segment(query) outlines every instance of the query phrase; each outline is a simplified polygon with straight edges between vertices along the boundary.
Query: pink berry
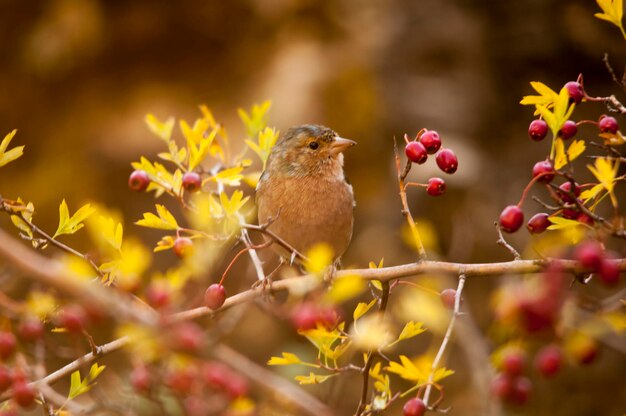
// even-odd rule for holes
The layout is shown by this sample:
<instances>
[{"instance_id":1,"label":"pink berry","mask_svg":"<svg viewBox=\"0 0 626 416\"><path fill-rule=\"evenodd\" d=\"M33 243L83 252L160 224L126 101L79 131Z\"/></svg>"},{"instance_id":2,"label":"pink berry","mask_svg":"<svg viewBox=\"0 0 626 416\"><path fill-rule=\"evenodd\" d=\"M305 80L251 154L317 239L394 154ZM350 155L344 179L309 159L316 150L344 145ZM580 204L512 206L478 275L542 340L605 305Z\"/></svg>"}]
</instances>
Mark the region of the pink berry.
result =
<instances>
[{"instance_id":1,"label":"pink berry","mask_svg":"<svg viewBox=\"0 0 626 416\"><path fill-rule=\"evenodd\" d=\"M319 313L317 307L313 304L309 302L305 302L295 307L291 314L291 320L294 327L299 330L307 330L316 328L317 324L319 320Z\"/></svg>"},{"instance_id":2,"label":"pink berry","mask_svg":"<svg viewBox=\"0 0 626 416\"><path fill-rule=\"evenodd\" d=\"M42 338L44 331L44 327L41 321L35 318L28 318L21 322L18 328L18 336L23 340L29 342L34 342Z\"/></svg>"},{"instance_id":3,"label":"pink berry","mask_svg":"<svg viewBox=\"0 0 626 416\"><path fill-rule=\"evenodd\" d=\"M502 400L507 400L510 396L512 392L513 385L512 384L512 379L506 374L501 373L496 375L493 379L491 383L491 391L492 395Z\"/></svg>"},{"instance_id":4,"label":"pink berry","mask_svg":"<svg viewBox=\"0 0 626 416\"><path fill-rule=\"evenodd\" d=\"M146 299L149 305L156 309L160 309L165 307L169 305L171 301L171 297L170 292L167 288L161 285L155 284L150 284L146 289Z\"/></svg>"},{"instance_id":5,"label":"pink berry","mask_svg":"<svg viewBox=\"0 0 626 416\"><path fill-rule=\"evenodd\" d=\"M507 348L502 359L502 371L506 374L510 376L516 376L520 375L523 371L526 365L526 353L522 350L518 348Z\"/></svg>"},{"instance_id":6,"label":"pink berry","mask_svg":"<svg viewBox=\"0 0 626 416\"><path fill-rule=\"evenodd\" d=\"M605 258L605 253L600 243L594 240L589 240L579 244L574 251L573 256L577 261L579 261L582 268L593 271L599 271Z\"/></svg>"},{"instance_id":7,"label":"pink berry","mask_svg":"<svg viewBox=\"0 0 626 416\"><path fill-rule=\"evenodd\" d=\"M446 188L446 184L444 180L437 177L428 179L428 185L426 189L427 193L432 196L439 196L445 193Z\"/></svg>"},{"instance_id":8,"label":"pink berry","mask_svg":"<svg viewBox=\"0 0 626 416\"><path fill-rule=\"evenodd\" d=\"M575 219L579 222L580 222L587 225L592 226L594 225L594 221L593 218L586 214L582 212L579 212Z\"/></svg>"},{"instance_id":9,"label":"pink berry","mask_svg":"<svg viewBox=\"0 0 626 416\"><path fill-rule=\"evenodd\" d=\"M548 125L544 120L540 119L536 119L531 122L528 129L528 133L530 138L535 141L539 141L543 140L546 136L548 132Z\"/></svg>"},{"instance_id":10,"label":"pink berry","mask_svg":"<svg viewBox=\"0 0 626 416\"><path fill-rule=\"evenodd\" d=\"M180 258L185 258L193 253L193 243L191 239L186 237L178 237L175 241L172 249L175 254Z\"/></svg>"},{"instance_id":11,"label":"pink berry","mask_svg":"<svg viewBox=\"0 0 626 416\"><path fill-rule=\"evenodd\" d=\"M614 117L610 116L605 116L605 115L600 117L598 124L599 129L601 133L607 133L616 134L619 128L617 121Z\"/></svg>"},{"instance_id":12,"label":"pink berry","mask_svg":"<svg viewBox=\"0 0 626 416\"><path fill-rule=\"evenodd\" d=\"M523 212L518 206L514 205L508 205L502 212L499 218L499 223L503 231L510 233L517 231L521 226L523 222L524 218Z\"/></svg>"},{"instance_id":13,"label":"pink berry","mask_svg":"<svg viewBox=\"0 0 626 416\"><path fill-rule=\"evenodd\" d=\"M524 405L529 399L532 392L532 382L526 377L516 377L513 381L511 396L511 402L517 405Z\"/></svg>"},{"instance_id":14,"label":"pink berry","mask_svg":"<svg viewBox=\"0 0 626 416\"><path fill-rule=\"evenodd\" d=\"M417 398L412 398L407 401L403 407L403 416L421 416L425 414L426 410L426 405L421 399Z\"/></svg>"},{"instance_id":15,"label":"pink berry","mask_svg":"<svg viewBox=\"0 0 626 416\"><path fill-rule=\"evenodd\" d=\"M452 150L448 149L443 149L437 153L436 158L436 162L438 166L442 171L446 173L451 174L455 173L458 167L458 160L456 156Z\"/></svg>"},{"instance_id":16,"label":"pink berry","mask_svg":"<svg viewBox=\"0 0 626 416\"><path fill-rule=\"evenodd\" d=\"M81 333L87 322L87 317L84 309L79 305L69 305L64 308L60 313L58 317L58 324L62 327L66 328L67 331L73 333Z\"/></svg>"},{"instance_id":17,"label":"pink berry","mask_svg":"<svg viewBox=\"0 0 626 416\"><path fill-rule=\"evenodd\" d=\"M10 368L7 367L1 364L0 365L0 393L4 392L6 390L12 385L13 381L13 374Z\"/></svg>"},{"instance_id":18,"label":"pink berry","mask_svg":"<svg viewBox=\"0 0 626 416\"><path fill-rule=\"evenodd\" d=\"M552 163L548 160L538 162L533 166L532 173L533 178L540 176L537 181L545 183L550 183L554 179L555 173Z\"/></svg>"},{"instance_id":19,"label":"pink berry","mask_svg":"<svg viewBox=\"0 0 626 416\"><path fill-rule=\"evenodd\" d=\"M240 375L235 373L231 373L231 375L225 380L224 389L229 396L233 399L246 396L249 391L249 385L248 381L244 377Z\"/></svg>"},{"instance_id":20,"label":"pink berry","mask_svg":"<svg viewBox=\"0 0 626 416\"><path fill-rule=\"evenodd\" d=\"M440 298L445 307L451 310L453 310L455 306L455 301L456 293L457 293L455 289L448 288L443 290L440 294Z\"/></svg>"},{"instance_id":21,"label":"pink berry","mask_svg":"<svg viewBox=\"0 0 626 416\"><path fill-rule=\"evenodd\" d=\"M182 178L182 185L185 190L189 192L195 192L201 188L202 182L199 174L195 172L186 172Z\"/></svg>"},{"instance_id":22,"label":"pink berry","mask_svg":"<svg viewBox=\"0 0 626 416\"><path fill-rule=\"evenodd\" d=\"M214 389L225 389L229 379L233 374L232 370L226 365L217 361L206 361L201 368L201 373L203 382Z\"/></svg>"},{"instance_id":23,"label":"pink berry","mask_svg":"<svg viewBox=\"0 0 626 416\"><path fill-rule=\"evenodd\" d=\"M136 392L141 393L145 393L149 391L152 385L152 377L149 371L145 365L136 365L132 370L130 376L130 381L133 388Z\"/></svg>"},{"instance_id":24,"label":"pink berry","mask_svg":"<svg viewBox=\"0 0 626 416\"><path fill-rule=\"evenodd\" d=\"M189 352L196 352L204 346L204 332L200 326L192 322L184 322L176 325L172 330L171 339L173 347L178 350Z\"/></svg>"},{"instance_id":25,"label":"pink berry","mask_svg":"<svg viewBox=\"0 0 626 416\"><path fill-rule=\"evenodd\" d=\"M532 234L536 234L544 232L551 224L548 213L537 213L528 221L527 226L528 231Z\"/></svg>"},{"instance_id":26,"label":"pink berry","mask_svg":"<svg viewBox=\"0 0 626 416\"><path fill-rule=\"evenodd\" d=\"M0 331L0 359L5 360L11 356L15 352L17 342L15 337L12 332L4 331Z\"/></svg>"},{"instance_id":27,"label":"pink berry","mask_svg":"<svg viewBox=\"0 0 626 416\"><path fill-rule=\"evenodd\" d=\"M579 186L576 182L572 190L572 182L568 181L559 186L559 191L557 191L558 195L564 202L569 203L574 203L576 198L580 195L581 191Z\"/></svg>"},{"instance_id":28,"label":"pink berry","mask_svg":"<svg viewBox=\"0 0 626 416\"><path fill-rule=\"evenodd\" d=\"M224 286L218 283L214 283L209 286L205 292L204 299L205 305L212 310L216 310L220 308L224 304L226 297L226 292Z\"/></svg>"},{"instance_id":29,"label":"pink berry","mask_svg":"<svg viewBox=\"0 0 626 416\"><path fill-rule=\"evenodd\" d=\"M27 408L31 406L35 403L35 390L31 387L28 384L25 380L16 380L13 384L13 388L12 397L15 402L22 408Z\"/></svg>"},{"instance_id":30,"label":"pink berry","mask_svg":"<svg viewBox=\"0 0 626 416\"><path fill-rule=\"evenodd\" d=\"M413 141L407 144L405 148L405 152L407 156L413 163L422 164L427 161L428 155L427 151L422 143Z\"/></svg>"},{"instance_id":31,"label":"pink berry","mask_svg":"<svg viewBox=\"0 0 626 416\"><path fill-rule=\"evenodd\" d=\"M602 283L609 287L614 287L619 283L620 277L620 270L618 265L616 261L612 258L614 256L610 255L603 259L602 259L598 273L598 277Z\"/></svg>"},{"instance_id":32,"label":"pink berry","mask_svg":"<svg viewBox=\"0 0 626 416\"><path fill-rule=\"evenodd\" d=\"M559 136L562 140L566 140L570 139L576 135L577 131L577 126L575 122L571 120L567 120L563 125L560 130L559 132Z\"/></svg>"},{"instance_id":33,"label":"pink berry","mask_svg":"<svg viewBox=\"0 0 626 416\"><path fill-rule=\"evenodd\" d=\"M131 173L129 178L128 185L131 190L139 192L144 190L149 186L150 180L148 175L145 171L141 170L136 170Z\"/></svg>"},{"instance_id":34,"label":"pink berry","mask_svg":"<svg viewBox=\"0 0 626 416\"><path fill-rule=\"evenodd\" d=\"M575 81L570 81L565 84L563 88L566 88L572 102L577 104L581 102L584 97L584 92L581 84Z\"/></svg>"},{"instance_id":35,"label":"pink berry","mask_svg":"<svg viewBox=\"0 0 626 416\"><path fill-rule=\"evenodd\" d=\"M190 392L190 390L194 382L197 377L196 373L190 365L186 367L170 370L165 376L165 384L176 393L187 396Z\"/></svg>"},{"instance_id":36,"label":"pink berry","mask_svg":"<svg viewBox=\"0 0 626 416\"><path fill-rule=\"evenodd\" d=\"M563 359L563 355L559 346L555 345L550 345L540 349L535 358L535 366L541 375L548 377L552 377L560 370Z\"/></svg>"},{"instance_id":37,"label":"pink berry","mask_svg":"<svg viewBox=\"0 0 626 416\"><path fill-rule=\"evenodd\" d=\"M438 133L434 130L430 130L423 133L419 140L420 142L426 149L428 154L433 154L437 152L441 146L442 143Z\"/></svg>"}]
</instances>

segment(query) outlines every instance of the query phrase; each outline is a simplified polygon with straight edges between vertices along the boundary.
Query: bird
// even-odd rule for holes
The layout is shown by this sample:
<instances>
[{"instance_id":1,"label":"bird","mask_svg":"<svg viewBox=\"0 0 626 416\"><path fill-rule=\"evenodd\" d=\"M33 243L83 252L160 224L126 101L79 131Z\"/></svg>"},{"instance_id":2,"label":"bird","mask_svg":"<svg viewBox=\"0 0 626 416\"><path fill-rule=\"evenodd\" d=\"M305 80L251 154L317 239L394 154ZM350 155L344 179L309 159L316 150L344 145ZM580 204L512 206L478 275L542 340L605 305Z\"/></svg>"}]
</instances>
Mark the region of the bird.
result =
<instances>
[{"instance_id":1,"label":"bird","mask_svg":"<svg viewBox=\"0 0 626 416\"><path fill-rule=\"evenodd\" d=\"M320 243L326 244L333 251L333 264L337 265L351 241L353 229L355 200L352 187L345 177L343 166L344 159L343 152L354 145L355 141L341 137L330 128L314 124L307 124L289 128L270 151L265 168L261 175L257 185L255 198L259 224L268 224L267 229L279 237L299 253L306 255L311 248ZM273 249L284 259L293 263L295 254L279 244L272 244Z\"/></svg>"}]
</instances>

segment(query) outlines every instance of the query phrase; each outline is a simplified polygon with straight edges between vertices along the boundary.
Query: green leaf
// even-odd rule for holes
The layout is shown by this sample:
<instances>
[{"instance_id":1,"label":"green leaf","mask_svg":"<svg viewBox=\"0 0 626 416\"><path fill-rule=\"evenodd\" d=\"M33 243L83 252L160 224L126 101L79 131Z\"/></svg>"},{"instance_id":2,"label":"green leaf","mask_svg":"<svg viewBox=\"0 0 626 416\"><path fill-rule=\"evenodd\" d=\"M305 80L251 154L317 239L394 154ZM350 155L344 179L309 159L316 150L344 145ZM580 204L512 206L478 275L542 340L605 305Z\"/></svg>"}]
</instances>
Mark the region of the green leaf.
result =
<instances>
[{"instance_id":1,"label":"green leaf","mask_svg":"<svg viewBox=\"0 0 626 416\"><path fill-rule=\"evenodd\" d=\"M78 370L73 372L70 379L71 383L69 392L68 397L69 400L73 399L78 396L87 392L93 387L95 379L99 376L106 367L107 366L99 366L95 362L90 369L89 373L86 378L81 380L80 372Z\"/></svg>"},{"instance_id":2,"label":"green leaf","mask_svg":"<svg viewBox=\"0 0 626 416\"><path fill-rule=\"evenodd\" d=\"M175 218L167 209L164 205L156 204L156 206L158 217L153 214L148 212L143 214L144 218L134 223L140 226L151 228L167 230L175 230L179 228L179 227Z\"/></svg>"},{"instance_id":3,"label":"green leaf","mask_svg":"<svg viewBox=\"0 0 626 416\"><path fill-rule=\"evenodd\" d=\"M73 234L84 226L83 221L96 211L89 203L81 207L74 215L70 217L68 206L63 198L59 208L59 224L57 230L53 236L55 238L60 235L67 234Z\"/></svg>"},{"instance_id":4,"label":"green leaf","mask_svg":"<svg viewBox=\"0 0 626 416\"><path fill-rule=\"evenodd\" d=\"M0 144L0 167L1 167L18 158L23 155L23 150L25 146L19 146L7 151L6 150L11 141L17 132L15 128L14 130L7 134L4 138Z\"/></svg>"}]
</instances>

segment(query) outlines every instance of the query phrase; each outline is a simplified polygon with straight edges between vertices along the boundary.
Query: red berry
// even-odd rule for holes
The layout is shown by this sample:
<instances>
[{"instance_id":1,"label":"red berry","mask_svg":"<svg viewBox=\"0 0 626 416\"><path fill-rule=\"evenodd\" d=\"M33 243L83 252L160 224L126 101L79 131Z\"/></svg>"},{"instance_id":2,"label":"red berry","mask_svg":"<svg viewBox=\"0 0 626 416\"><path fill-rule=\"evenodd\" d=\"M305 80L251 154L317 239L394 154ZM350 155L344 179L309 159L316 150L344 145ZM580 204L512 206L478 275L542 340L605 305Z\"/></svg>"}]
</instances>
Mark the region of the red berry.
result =
<instances>
[{"instance_id":1,"label":"red berry","mask_svg":"<svg viewBox=\"0 0 626 416\"><path fill-rule=\"evenodd\" d=\"M566 140L570 139L576 135L577 131L577 126L575 122L571 120L567 120L563 125L560 130L559 132L559 136L562 140Z\"/></svg>"},{"instance_id":2,"label":"red berry","mask_svg":"<svg viewBox=\"0 0 626 416\"><path fill-rule=\"evenodd\" d=\"M29 342L33 342L38 340L42 338L44 331L44 327L41 321L35 318L28 318L21 322L18 328L18 336L23 340Z\"/></svg>"},{"instance_id":3,"label":"red berry","mask_svg":"<svg viewBox=\"0 0 626 416\"><path fill-rule=\"evenodd\" d=\"M544 183L550 183L554 178L554 168L552 164L549 160L545 160L537 162L533 167L532 172L533 178L537 177L541 175L537 180Z\"/></svg>"},{"instance_id":4,"label":"red berry","mask_svg":"<svg viewBox=\"0 0 626 416\"><path fill-rule=\"evenodd\" d=\"M182 178L182 185L185 190L189 192L195 192L201 188L202 182L199 174L195 172L186 172Z\"/></svg>"},{"instance_id":5,"label":"red berry","mask_svg":"<svg viewBox=\"0 0 626 416\"><path fill-rule=\"evenodd\" d=\"M568 181L559 186L559 191L557 192L559 196L564 202L569 203L574 203L576 199L580 194L581 190L578 184L576 182L572 192L572 182Z\"/></svg>"},{"instance_id":6,"label":"red berry","mask_svg":"<svg viewBox=\"0 0 626 416\"><path fill-rule=\"evenodd\" d=\"M446 307L451 310L453 310L455 306L455 301L456 293L457 293L455 289L448 288L443 290L440 294L440 298L445 307Z\"/></svg>"},{"instance_id":7,"label":"red berry","mask_svg":"<svg viewBox=\"0 0 626 416\"><path fill-rule=\"evenodd\" d=\"M58 324L62 327L66 328L68 332L75 333L81 333L87 322L87 318L86 314L84 310L81 306L77 305L69 305L62 310L57 318Z\"/></svg>"},{"instance_id":8,"label":"red berry","mask_svg":"<svg viewBox=\"0 0 626 416\"><path fill-rule=\"evenodd\" d=\"M519 306L521 321L524 330L529 333L536 333L553 327L555 318L555 305L554 303L542 298L534 298L532 299L524 299L520 301Z\"/></svg>"},{"instance_id":9,"label":"red berry","mask_svg":"<svg viewBox=\"0 0 626 416\"><path fill-rule=\"evenodd\" d=\"M412 141L407 144L405 148L405 152L407 156L413 163L422 164L427 161L428 155L426 148L419 142Z\"/></svg>"},{"instance_id":10,"label":"red berry","mask_svg":"<svg viewBox=\"0 0 626 416\"><path fill-rule=\"evenodd\" d=\"M439 196L445 193L446 188L446 184L444 180L437 177L428 179L428 185L426 189L427 193L432 196Z\"/></svg>"},{"instance_id":11,"label":"red berry","mask_svg":"<svg viewBox=\"0 0 626 416\"><path fill-rule=\"evenodd\" d=\"M605 257L605 253L600 243L594 240L588 240L578 245L574 251L573 256L577 261L579 261L582 268L593 271L598 271L600 270Z\"/></svg>"},{"instance_id":12,"label":"red berry","mask_svg":"<svg viewBox=\"0 0 626 416\"><path fill-rule=\"evenodd\" d=\"M168 386L175 392L182 395L188 395L195 379L196 375L194 369L190 366L187 367L170 370L165 376L165 384Z\"/></svg>"},{"instance_id":13,"label":"red berry","mask_svg":"<svg viewBox=\"0 0 626 416\"><path fill-rule=\"evenodd\" d=\"M581 102L584 97L584 92L581 84L575 81L570 81L565 84L563 88L566 88L572 102L577 104Z\"/></svg>"},{"instance_id":14,"label":"red berry","mask_svg":"<svg viewBox=\"0 0 626 416\"><path fill-rule=\"evenodd\" d=\"M543 140L546 136L548 132L548 125L544 120L540 119L536 119L531 122L528 129L528 133L530 138L535 141L539 141Z\"/></svg>"},{"instance_id":15,"label":"red berry","mask_svg":"<svg viewBox=\"0 0 626 416\"><path fill-rule=\"evenodd\" d=\"M532 390L532 382L526 377L516 377L513 381L511 396L511 402L520 406L525 404L529 400Z\"/></svg>"},{"instance_id":16,"label":"red berry","mask_svg":"<svg viewBox=\"0 0 626 416\"><path fill-rule=\"evenodd\" d=\"M180 258L185 258L193 253L193 243L191 239L186 237L179 237L174 241L173 252Z\"/></svg>"},{"instance_id":17,"label":"red berry","mask_svg":"<svg viewBox=\"0 0 626 416\"><path fill-rule=\"evenodd\" d=\"M29 407L33 405L35 401L35 390L29 386L27 382L23 380L16 380L13 384L13 388L12 397L15 402L21 407L25 408Z\"/></svg>"},{"instance_id":18,"label":"red berry","mask_svg":"<svg viewBox=\"0 0 626 416\"><path fill-rule=\"evenodd\" d=\"M596 342L593 338L586 336L580 335L572 351L572 355L577 362L582 365L587 365L592 363L596 358L598 354L598 346Z\"/></svg>"},{"instance_id":19,"label":"red berry","mask_svg":"<svg viewBox=\"0 0 626 416\"><path fill-rule=\"evenodd\" d=\"M536 234L544 232L551 224L548 213L536 213L527 223L527 227L528 231L532 234Z\"/></svg>"},{"instance_id":20,"label":"red berry","mask_svg":"<svg viewBox=\"0 0 626 416\"><path fill-rule=\"evenodd\" d=\"M149 305L157 309L165 307L169 305L171 301L171 297L170 292L167 288L162 285L150 284L146 289L146 299Z\"/></svg>"},{"instance_id":21,"label":"red berry","mask_svg":"<svg viewBox=\"0 0 626 416\"><path fill-rule=\"evenodd\" d=\"M423 133L419 140L420 142L426 149L428 154L433 154L437 152L441 146L442 143L438 133L434 130L430 130Z\"/></svg>"},{"instance_id":22,"label":"red berry","mask_svg":"<svg viewBox=\"0 0 626 416\"><path fill-rule=\"evenodd\" d=\"M231 372L231 375L226 380L224 387L224 389L229 396L234 399L235 398L242 397L247 395L249 390L249 385L247 379L240 375Z\"/></svg>"},{"instance_id":23,"label":"red berry","mask_svg":"<svg viewBox=\"0 0 626 416\"><path fill-rule=\"evenodd\" d=\"M523 212L518 206L514 205L508 205L502 212L499 218L499 223L503 231L510 233L517 231L521 226L523 222L524 218Z\"/></svg>"},{"instance_id":24,"label":"red berry","mask_svg":"<svg viewBox=\"0 0 626 416\"><path fill-rule=\"evenodd\" d=\"M546 377L551 377L559 371L562 365L563 357L560 346L554 345L550 345L540 349L535 358L535 366L539 373Z\"/></svg>"},{"instance_id":25,"label":"red berry","mask_svg":"<svg viewBox=\"0 0 626 416\"><path fill-rule=\"evenodd\" d=\"M128 185L131 190L139 192L145 190L148 186L150 182L150 178L146 172L142 170L136 170L131 173L129 178Z\"/></svg>"},{"instance_id":26,"label":"red berry","mask_svg":"<svg viewBox=\"0 0 626 416\"><path fill-rule=\"evenodd\" d=\"M502 358L502 372L510 376L516 376L521 375L526 365L526 353L522 350L518 348L507 348Z\"/></svg>"},{"instance_id":27,"label":"red berry","mask_svg":"<svg viewBox=\"0 0 626 416\"><path fill-rule=\"evenodd\" d=\"M13 375L11 369L5 366L0 364L0 393L4 392L6 390L12 385L13 381Z\"/></svg>"},{"instance_id":28,"label":"red berry","mask_svg":"<svg viewBox=\"0 0 626 416\"><path fill-rule=\"evenodd\" d=\"M232 370L226 365L220 362L214 361L209 361L204 363L201 369L201 373L203 378L204 383L214 388L219 389L225 389L228 383L228 380L233 374Z\"/></svg>"},{"instance_id":29,"label":"red berry","mask_svg":"<svg viewBox=\"0 0 626 416\"><path fill-rule=\"evenodd\" d=\"M446 173L451 174L455 173L458 167L458 160L456 156L452 150L448 149L442 149L436 156L436 162L438 166L442 171Z\"/></svg>"},{"instance_id":30,"label":"red berry","mask_svg":"<svg viewBox=\"0 0 626 416\"><path fill-rule=\"evenodd\" d=\"M322 324L328 328L332 328L336 326L337 323L340 319L340 315L338 311L332 306L326 306L328 307L323 307L317 310L317 322Z\"/></svg>"},{"instance_id":31,"label":"red berry","mask_svg":"<svg viewBox=\"0 0 626 416\"><path fill-rule=\"evenodd\" d=\"M5 360L11 356L14 352L16 348L16 344L17 344L15 336L12 332L4 331L0 331L0 359Z\"/></svg>"},{"instance_id":32,"label":"red berry","mask_svg":"<svg viewBox=\"0 0 626 416\"><path fill-rule=\"evenodd\" d=\"M614 117L602 115L599 120L598 126L601 133L607 133L616 134L619 128L617 121Z\"/></svg>"},{"instance_id":33,"label":"red berry","mask_svg":"<svg viewBox=\"0 0 626 416\"><path fill-rule=\"evenodd\" d=\"M512 381L510 377L505 374L501 373L496 375L493 379L491 383L491 393L496 397L502 400L506 400L510 397L512 390Z\"/></svg>"},{"instance_id":34,"label":"red berry","mask_svg":"<svg viewBox=\"0 0 626 416\"><path fill-rule=\"evenodd\" d=\"M200 326L192 322L184 322L178 324L173 328L172 335L172 344L175 349L188 352L196 352L204 346L204 332Z\"/></svg>"},{"instance_id":35,"label":"red berry","mask_svg":"<svg viewBox=\"0 0 626 416\"><path fill-rule=\"evenodd\" d=\"M205 292L204 299L205 305L212 310L216 310L220 308L224 304L226 297L226 292L224 286L218 283L214 283L209 286Z\"/></svg>"},{"instance_id":36,"label":"red berry","mask_svg":"<svg viewBox=\"0 0 626 416\"><path fill-rule=\"evenodd\" d=\"M592 226L594 225L594 221L593 218L586 214L582 212L579 212L575 219L579 222Z\"/></svg>"},{"instance_id":37,"label":"red berry","mask_svg":"<svg viewBox=\"0 0 626 416\"><path fill-rule=\"evenodd\" d=\"M421 399L417 398L413 398L408 400L403 407L403 416L420 416L424 415L427 409L425 403Z\"/></svg>"},{"instance_id":38,"label":"red berry","mask_svg":"<svg viewBox=\"0 0 626 416\"><path fill-rule=\"evenodd\" d=\"M149 391L151 387L152 383L152 377L148 369L145 365L136 365L132 370L130 376L130 381L133 388L137 393L145 393Z\"/></svg>"},{"instance_id":39,"label":"red berry","mask_svg":"<svg viewBox=\"0 0 626 416\"><path fill-rule=\"evenodd\" d=\"M291 315L291 319L292 323L296 329L301 330L307 330L316 328L319 317L318 309L311 303L306 302L299 305L292 311Z\"/></svg>"},{"instance_id":40,"label":"red berry","mask_svg":"<svg viewBox=\"0 0 626 416\"><path fill-rule=\"evenodd\" d=\"M617 262L612 258L614 256L608 256L611 258L606 258L602 259L598 274L600 281L609 287L614 287L619 283L620 275L620 270Z\"/></svg>"}]
</instances>

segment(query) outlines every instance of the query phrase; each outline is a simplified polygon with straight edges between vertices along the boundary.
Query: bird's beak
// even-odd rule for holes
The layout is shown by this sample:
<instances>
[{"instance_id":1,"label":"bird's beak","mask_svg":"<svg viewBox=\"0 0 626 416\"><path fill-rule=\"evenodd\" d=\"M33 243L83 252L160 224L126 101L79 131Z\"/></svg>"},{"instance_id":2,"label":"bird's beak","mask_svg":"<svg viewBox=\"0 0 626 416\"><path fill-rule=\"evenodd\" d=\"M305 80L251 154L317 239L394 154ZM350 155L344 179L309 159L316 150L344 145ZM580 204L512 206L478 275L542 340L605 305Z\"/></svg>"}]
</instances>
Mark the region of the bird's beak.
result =
<instances>
[{"instance_id":1,"label":"bird's beak","mask_svg":"<svg viewBox=\"0 0 626 416\"><path fill-rule=\"evenodd\" d=\"M356 142L355 141L336 136L331 143L330 147L331 151L333 154L337 154L356 144Z\"/></svg>"}]
</instances>

